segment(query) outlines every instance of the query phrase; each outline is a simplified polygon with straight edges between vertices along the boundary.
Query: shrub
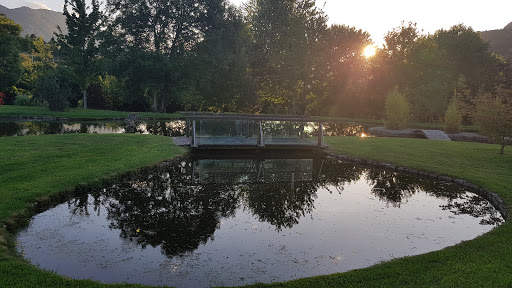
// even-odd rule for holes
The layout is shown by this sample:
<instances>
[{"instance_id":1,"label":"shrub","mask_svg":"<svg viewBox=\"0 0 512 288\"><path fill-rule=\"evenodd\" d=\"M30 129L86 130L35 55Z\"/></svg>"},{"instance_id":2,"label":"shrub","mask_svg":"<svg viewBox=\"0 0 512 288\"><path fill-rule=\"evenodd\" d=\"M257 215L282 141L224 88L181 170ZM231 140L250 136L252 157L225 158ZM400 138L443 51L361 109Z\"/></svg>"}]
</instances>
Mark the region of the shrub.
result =
<instances>
[{"instance_id":1,"label":"shrub","mask_svg":"<svg viewBox=\"0 0 512 288\"><path fill-rule=\"evenodd\" d=\"M42 75L36 80L35 87L34 98L44 100L45 102L52 111L62 111L69 107L69 102L66 100L71 91L68 86L60 81L54 73L50 72Z\"/></svg>"},{"instance_id":2,"label":"shrub","mask_svg":"<svg viewBox=\"0 0 512 288\"><path fill-rule=\"evenodd\" d=\"M401 129L405 128L410 118L410 106L405 97L398 89L396 86L393 90L388 93L385 104L386 116L385 124L388 129Z\"/></svg>"},{"instance_id":3,"label":"shrub","mask_svg":"<svg viewBox=\"0 0 512 288\"><path fill-rule=\"evenodd\" d=\"M459 133L462 122L462 113L459 111L457 102L456 101L452 101L448 107L445 113L445 124L446 128L445 129L447 133Z\"/></svg>"},{"instance_id":4,"label":"shrub","mask_svg":"<svg viewBox=\"0 0 512 288\"><path fill-rule=\"evenodd\" d=\"M28 95L24 94L21 94L17 95L14 103L15 105L24 106L33 106L31 102L31 97Z\"/></svg>"},{"instance_id":5,"label":"shrub","mask_svg":"<svg viewBox=\"0 0 512 288\"><path fill-rule=\"evenodd\" d=\"M507 100L512 98L512 90L508 90L499 88L495 95L487 93L480 93L475 101L476 107L473 117L475 121L480 128L480 132L485 135L488 136L492 143L501 145L500 154L503 154L505 146L512 144L512 103L507 101Z\"/></svg>"}]
</instances>

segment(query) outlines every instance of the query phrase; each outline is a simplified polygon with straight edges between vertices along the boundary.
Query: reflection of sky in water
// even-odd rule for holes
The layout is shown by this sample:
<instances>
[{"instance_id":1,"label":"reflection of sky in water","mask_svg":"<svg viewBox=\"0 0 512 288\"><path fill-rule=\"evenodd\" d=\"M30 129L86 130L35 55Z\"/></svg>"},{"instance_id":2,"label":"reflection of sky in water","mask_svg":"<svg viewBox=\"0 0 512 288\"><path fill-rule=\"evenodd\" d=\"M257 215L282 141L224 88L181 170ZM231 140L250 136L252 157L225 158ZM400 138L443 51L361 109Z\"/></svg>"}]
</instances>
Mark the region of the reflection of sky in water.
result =
<instances>
[{"instance_id":1,"label":"reflection of sky in water","mask_svg":"<svg viewBox=\"0 0 512 288\"><path fill-rule=\"evenodd\" d=\"M50 134L81 133L115 134L120 133L128 133L149 134L171 136L184 136L186 132L186 121L180 120L172 121L140 121L136 122L134 129L128 129L124 121L114 122L91 122L71 123L36 121L26 122L0 122L0 136L20 136ZM196 123L196 130L197 137L220 136L233 136L257 138L258 132L258 125L257 121L223 121L203 120ZM294 137L309 138L317 136L319 128L318 123L306 123L283 121L263 121L263 133L264 137ZM351 123L331 123L325 122L323 126L325 136L360 136L363 134L368 134L368 126Z\"/></svg>"},{"instance_id":2,"label":"reflection of sky in water","mask_svg":"<svg viewBox=\"0 0 512 288\"><path fill-rule=\"evenodd\" d=\"M38 121L30 122L0 122L0 136L25 136L32 135L55 134L80 133L115 134L131 132L131 133L160 135L171 136L183 136L185 133L185 121L176 120L174 121L159 121L137 122L134 131L127 131L125 122L89 122L73 123L51 122Z\"/></svg>"},{"instance_id":3,"label":"reflection of sky in water","mask_svg":"<svg viewBox=\"0 0 512 288\"><path fill-rule=\"evenodd\" d=\"M34 217L29 227L18 236L18 247L30 261L44 269L49 269L73 278L90 278L105 282L124 282L183 287L199 287L223 285L241 285L259 282L273 282L345 271L369 266L385 260L437 250L471 239L492 229L495 225L481 225L480 220L495 217L502 222L497 212L481 199L473 201L479 217L457 211L455 207L446 208L449 204L470 202L476 196L446 184L438 185L430 181L330 160L314 159L243 159L239 160L201 159L192 161L184 157L171 165L129 175L126 181L93 192L88 196L71 200ZM291 184L289 174L305 172L308 180ZM280 177L257 179L257 167L269 168L266 172ZM222 183L209 184L224 175L227 180ZM251 183L242 183L242 179L249 179Z\"/></svg>"}]
</instances>

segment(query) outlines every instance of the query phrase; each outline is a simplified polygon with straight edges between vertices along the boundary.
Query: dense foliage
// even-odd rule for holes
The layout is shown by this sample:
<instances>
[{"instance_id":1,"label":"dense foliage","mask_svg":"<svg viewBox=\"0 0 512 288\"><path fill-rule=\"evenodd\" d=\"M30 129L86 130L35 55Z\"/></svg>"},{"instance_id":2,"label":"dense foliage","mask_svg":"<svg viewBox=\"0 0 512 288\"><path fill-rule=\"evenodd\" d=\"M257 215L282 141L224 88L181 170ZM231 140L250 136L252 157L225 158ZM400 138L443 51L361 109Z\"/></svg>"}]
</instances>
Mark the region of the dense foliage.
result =
<instances>
[{"instance_id":1,"label":"dense foliage","mask_svg":"<svg viewBox=\"0 0 512 288\"><path fill-rule=\"evenodd\" d=\"M506 61L490 51L489 45L472 28L460 24L424 36L414 23L403 23L385 36L385 43L373 57L363 55L363 50L374 43L367 32L344 25L327 25L327 15L310 0L250 0L241 8L230 6L226 0L160 1L108 0L103 12L95 0L88 7L85 0L65 0L64 10L68 33L60 33L48 44L37 38L20 39L18 27L3 17L0 31L4 38L25 40L24 49L21 41L2 41L2 48L10 53L2 53L10 62L2 67L10 77L2 77L2 92L7 95L15 94L29 98L36 93L36 79L46 73L56 73L72 94L65 99L73 106L118 110L171 112L179 110L226 112L273 113L346 117L386 118L386 96L397 87L409 103L412 119L423 122L441 123L446 120L447 110L454 97L464 110L461 121L467 124L472 121L476 97L482 93L496 93L499 87L512 88L512 68ZM31 99L30 104L43 104ZM447 116L456 116L451 109ZM458 122L458 116L448 119ZM20 58L20 51L26 51Z\"/></svg>"}]
</instances>

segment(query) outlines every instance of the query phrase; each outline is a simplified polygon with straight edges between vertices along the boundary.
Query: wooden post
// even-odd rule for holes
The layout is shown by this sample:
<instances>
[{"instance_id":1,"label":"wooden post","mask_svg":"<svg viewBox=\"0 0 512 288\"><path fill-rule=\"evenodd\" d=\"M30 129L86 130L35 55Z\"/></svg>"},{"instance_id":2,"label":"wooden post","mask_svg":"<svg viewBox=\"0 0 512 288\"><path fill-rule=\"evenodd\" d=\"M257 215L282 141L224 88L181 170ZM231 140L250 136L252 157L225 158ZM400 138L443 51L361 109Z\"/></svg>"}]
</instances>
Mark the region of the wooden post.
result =
<instances>
[{"instance_id":1,"label":"wooden post","mask_svg":"<svg viewBox=\"0 0 512 288\"><path fill-rule=\"evenodd\" d=\"M262 124L262 120L259 120L259 126L258 141L257 143L259 147L262 147L266 146L264 144L263 135Z\"/></svg>"},{"instance_id":2,"label":"wooden post","mask_svg":"<svg viewBox=\"0 0 512 288\"><path fill-rule=\"evenodd\" d=\"M324 146L324 142L323 129L323 122L319 122L319 126L318 139L318 146Z\"/></svg>"},{"instance_id":3,"label":"wooden post","mask_svg":"<svg viewBox=\"0 0 512 288\"><path fill-rule=\"evenodd\" d=\"M196 119L192 120L192 132L191 143L191 147L197 147L196 138L196 120L194 120Z\"/></svg>"}]
</instances>

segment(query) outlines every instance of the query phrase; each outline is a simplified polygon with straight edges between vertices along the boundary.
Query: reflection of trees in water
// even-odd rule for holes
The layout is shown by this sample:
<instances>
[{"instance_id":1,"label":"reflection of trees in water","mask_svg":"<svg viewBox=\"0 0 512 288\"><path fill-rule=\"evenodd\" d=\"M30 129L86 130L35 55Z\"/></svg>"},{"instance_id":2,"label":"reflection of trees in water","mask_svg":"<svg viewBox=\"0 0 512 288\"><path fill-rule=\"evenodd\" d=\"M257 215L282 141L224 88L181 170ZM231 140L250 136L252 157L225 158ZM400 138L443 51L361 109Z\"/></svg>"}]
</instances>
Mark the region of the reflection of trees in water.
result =
<instances>
[{"instance_id":1,"label":"reflection of trees in water","mask_svg":"<svg viewBox=\"0 0 512 288\"><path fill-rule=\"evenodd\" d=\"M313 129L312 124L313 123L305 122L281 121L263 121L263 127L262 125L263 133L264 137L270 136L279 137L293 137L308 138L312 136Z\"/></svg>"},{"instance_id":2,"label":"reflection of trees in water","mask_svg":"<svg viewBox=\"0 0 512 288\"><path fill-rule=\"evenodd\" d=\"M176 137L185 135L186 127L186 121L175 121L151 121L143 123L145 125L145 129L142 129L141 126L137 127L137 132L142 134L147 133L154 135L158 135Z\"/></svg>"},{"instance_id":3,"label":"reflection of trees in water","mask_svg":"<svg viewBox=\"0 0 512 288\"><path fill-rule=\"evenodd\" d=\"M401 203L406 201L414 194L422 188L418 178L414 178L414 182L409 175L401 175L396 173L383 170L368 170L366 178L369 184L373 186L372 193L380 199L388 204L390 204L394 207L400 207Z\"/></svg>"},{"instance_id":4,"label":"reflection of trees in water","mask_svg":"<svg viewBox=\"0 0 512 288\"><path fill-rule=\"evenodd\" d=\"M476 218L482 218L479 223L482 225L495 225L499 224L504 221L500 216L498 211L486 200L476 195L472 195L464 194L458 199L454 201L450 201L447 205L441 205L442 210L448 210L455 214L455 215L466 214L470 215Z\"/></svg>"},{"instance_id":5,"label":"reflection of trees in water","mask_svg":"<svg viewBox=\"0 0 512 288\"><path fill-rule=\"evenodd\" d=\"M326 136L362 136L362 134L368 134L367 132L367 128L361 125L354 124L340 123L331 123L327 122L323 124L324 134Z\"/></svg>"},{"instance_id":6,"label":"reflection of trees in water","mask_svg":"<svg viewBox=\"0 0 512 288\"><path fill-rule=\"evenodd\" d=\"M289 228L299 223L299 219L307 214L311 213L314 208L314 200L317 198L316 193L319 186L313 182L300 182L292 186L291 183L272 183L256 185L258 189L253 189L249 186L244 187L243 192L245 205L254 215L258 217L261 222L265 221L275 226L276 230L280 231L284 228Z\"/></svg>"},{"instance_id":7,"label":"reflection of trees in water","mask_svg":"<svg viewBox=\"0 0 512 288\"><path fill-rule=\"evenodd\" d=\"M367 172L366 179L369 184L373 186L372 190L372 194L376 195L381 200L390 204L394 207L400 207L400 204L408 201L408 199L418 192L422 191L437 198L444 198L450 200L458 198L466 192L459 187L451 184L450 184L429 179L421 178L385 170L372 169Z\"/></svg>"},{"instance_id":8,"label":"reflection of trees in water","mask_svg":"<svg viewBox=\"0 0 512 288\"><path fill-rule=\"evenodd\" d=\"M130 239L143 246L149 245L154 246L160 245L167 255L180 255L195 250L199 245L207 242L213 235L221 218L230 217L236 211L238 200L237 196L232 187L215 185L195 186L185 185L190 182L191 164L183 162L178 165L174 165L160 168L155 171L131 175L130 179L106 189L105 194L109 199L106 207L112 228L120 229L122 238Z\"/></svg>"},{"instance_id":9,"label":"reflection of trees in water","mask_svg":"<svg viewBox=\"0 0 512 288\"><path fill-rule=\"evenodd\" d=\"M449 204L440 206L444 210L449 210L456 215L465 214L470 215L476 218L482 218L479 224L486 225L497 225L503 221L500 217L499 212L485 199L477 195L467 192L462 188L458 186L443 182L401 174L384 170L368 170L366 178L369 183L373 186L372 193L387 203L395 207L400 207L401 203L405 202L416 193L423 191L429 195L439 198L446 199Z\"/></svg>"},{"instance_id":10,"label":"reflection of trees in water","mask_svg":"<svg viewBox=\"0 0 512 288\"><path fill-rule=\"evenodd\" d=\"M169 164L126 175L123 180L101 190L95 190L92 196L94 209L98 213L100 203L106 207L107 216L112 228L120 229L121 237L134 241L142 246L161 246L165 254L172 256L182 255L192 251L212 238L222 218L233 216L239 206L243 206L261 221L269 222L279 231L285 228L290 228L299 223L300 218L312 213L319 188L335 187L336 191L329 191L341 193L346 185L364 177L372 187L372 193L380 199L397 207L417 192L422 191L448 200L448 204L442 209L448 209L457 214L469 214L478 217L486 217L481 224L497 224L499 220L497 213L482 198L465 196L462 202L452 201L467 194L455 186L386 171L366 168L349 163L345 163L335 160L314 159L312 181L301 181L291 182L290 178L273 180L246 184L242 183L212 184L197 183L192 176L195 163L188 159L179 159ZM84 194L68 202L73 214L89 215L87 204L88 195Z\"/></svg>"}]
</instances>

